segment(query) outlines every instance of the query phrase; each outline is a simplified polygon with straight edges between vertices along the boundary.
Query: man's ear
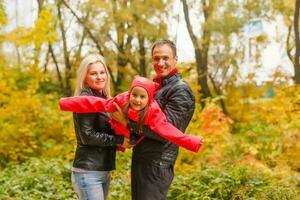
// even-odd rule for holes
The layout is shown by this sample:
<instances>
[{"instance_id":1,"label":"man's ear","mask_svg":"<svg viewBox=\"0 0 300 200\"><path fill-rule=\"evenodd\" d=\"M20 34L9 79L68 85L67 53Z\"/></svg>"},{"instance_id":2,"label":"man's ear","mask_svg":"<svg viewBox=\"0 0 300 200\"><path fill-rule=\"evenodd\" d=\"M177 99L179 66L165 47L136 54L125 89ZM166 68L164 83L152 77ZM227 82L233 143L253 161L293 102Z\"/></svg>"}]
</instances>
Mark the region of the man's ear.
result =
<instances>
[{"instance_id":1,"label":"man's ear","mask_svg":"<svg viewBox=\"0 0 300 200\"><path fill-rule=\"evenodd\" d=\"M177 63L178 61L178 56L175 56L175 59Z\"/></svg>"}]
</instances>

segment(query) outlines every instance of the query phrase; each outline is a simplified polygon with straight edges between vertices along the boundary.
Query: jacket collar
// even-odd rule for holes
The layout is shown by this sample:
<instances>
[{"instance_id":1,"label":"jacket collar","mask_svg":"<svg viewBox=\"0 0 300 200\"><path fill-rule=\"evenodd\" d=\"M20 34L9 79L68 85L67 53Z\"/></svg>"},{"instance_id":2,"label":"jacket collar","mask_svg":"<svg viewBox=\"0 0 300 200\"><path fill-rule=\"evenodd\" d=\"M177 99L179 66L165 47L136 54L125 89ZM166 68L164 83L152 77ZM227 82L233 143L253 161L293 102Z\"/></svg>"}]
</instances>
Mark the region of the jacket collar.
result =
<instances>
[{"instance_id":1,"label":"jacket collar","mask_svg":"<svg viewBox=\"0 0 300 200\"><path fill-rule=\"evenodd\" d=\"M180 73L176 73L172 75L167 77L164 77L161 82L161 87L162 87L172 82L176 79L176 81L178 77L181 77L181 74Z\"/></svg>"},{"instance_id":2,"label":"jacket collar","mask_svg":"<svg viewBox=\"0 0 300 200\"><path fill-rule=\"evenodd\" d=\"M93 96L101 97L102 98L106 98L106 97L103 92L99 93L99 92L89 87L87 87L82 90L85 91L89 93L89 94L93 94Z\"/></svg>"},{"instance_id":3,"label":"jacket collar","mask_svg":"<svg viewBox=\"0 0 300 200\"><path fill-rule=\"evenodd\" d=\"M177 68L174 68L168 75L164 77L160 77L158 76L154 77L154 81L158 83L159 83L160 87L158 88L162 87L170 82L179 76L181 76L180 73L179 73Z\"/></svg>"}]
</instances>

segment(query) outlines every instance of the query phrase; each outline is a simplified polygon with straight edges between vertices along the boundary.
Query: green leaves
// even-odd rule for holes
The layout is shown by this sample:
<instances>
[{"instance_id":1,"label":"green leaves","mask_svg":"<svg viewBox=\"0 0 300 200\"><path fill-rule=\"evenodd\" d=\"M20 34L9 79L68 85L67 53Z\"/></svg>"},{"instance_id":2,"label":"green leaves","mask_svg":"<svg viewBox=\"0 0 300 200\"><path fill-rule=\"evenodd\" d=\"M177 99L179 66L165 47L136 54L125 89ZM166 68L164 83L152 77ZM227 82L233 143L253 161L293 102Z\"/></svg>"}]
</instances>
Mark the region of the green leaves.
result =
<instances>
[{"instance_id":1,"label":"green leaves","mask_svg":"<svg viewBox=\"0 0 300 200\"><path fill-rule=\"evenodd\" d=\"M10 199L12 198L21 199L76 199L76 196L71 186L70 173L71 168L70 164L58 159L49 159L51 160L41 159L32 158L21 165L15 165L12 163L6 168L0 172L0 199Z\"/></svg>"},{"instance_id":2,"label":"green leaves","mask_svg":"<svg viewBox=\"0 0 300 200\"><path fill-rule=\"evenodd\" d=\"M213 199L217 200L222 199L226 200L235 199L291 199L296 200L299 194L296 188L298 186L292 184L291 182L287 183L278 182L276 175L259 171L249 167L243 166L230 166L224 168L209 166L205 169L188 175L180 175L176 176L168 195L168 199L209 199L207 200ZM288 176L283 179L291 180L293 176ZM299 182L299 175L298 180Z\"/></svg>"}]
</instances>

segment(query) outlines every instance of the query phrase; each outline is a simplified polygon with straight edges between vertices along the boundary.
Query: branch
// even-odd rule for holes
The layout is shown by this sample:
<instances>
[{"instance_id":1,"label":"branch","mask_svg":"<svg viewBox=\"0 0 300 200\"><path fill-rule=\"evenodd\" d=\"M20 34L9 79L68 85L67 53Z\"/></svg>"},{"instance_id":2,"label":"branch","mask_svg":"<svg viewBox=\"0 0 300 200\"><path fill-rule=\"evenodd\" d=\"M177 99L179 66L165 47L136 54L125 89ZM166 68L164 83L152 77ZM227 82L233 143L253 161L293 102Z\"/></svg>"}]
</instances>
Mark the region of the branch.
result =
<instances>
[{"instance_id":1,"label":"branch","mask_svg":"<svg viewBox=\"0 0 300 200\"><path fill-rule=\"evenodd\" d=\"M190 21L188 8L186 0L181 0L181 1L183 5L184 16L185 18L186 24L190 37L195 48L199 49L200 50L197 40L197 38L192 29L191 23Z\"/></svg>"},{"instance_id":2,"label":"branch","mask_svg":"<svg viewBox=\"0 0 300 200\"><path fill-rule=\"evenodd\" d=\"M98 43L98 41L95 37L90 30L82 20L69 5L63 0L60 1L70 10L70 11L76 18L81 25L82 23L82 25L86 30L90 37L94 42L95 43L97 48L102 55L103 56L105 57L103 52L102 49Z\"/></svg>"},{"instance_id":3,"label":"branch","mask_svg":"<svg viewBox=\"0 0 300 200\"><path fill-rule=\"evenodd\" d=\"M96 47L101 55L104 57L105 57L104 53L96 38L92 33L90 30L82 20L68 4L63 0L61 0L62 2L70 11L76 18L80 24L84 27L90 37L96 45ZM108 70L111 77L111 79L114 85L116 84L116 82L113 77L114 77L110 68L109 66L108 69Z\"/></svg>"},{"instance_id":4,"label":"branch","mask_svg":"<svg viewBox=\"0 0 300 200\"><path fill-rule=\"evenodd\" d=\"M59 2L57 5L57 9L59 21L59 25L61 32L63 43L64 56L65 64L68 69L70 69L69 55L67 47L66 34L64 27L64 25L62 20L61 11L61 7Z\"/></svg>"},{"instance_id":5,"label":"branch","mask_svg":"<svg viewBox=\"0 0 300 200\"><path fill-rule=\"evenodd\" d=\"M291 54L292 47L290 47L290 39L292 30L292 26L290 26L292 25L288 26L288 33L286 41L286 48L288 57L293 64L294 64L294 60L292 55Z\"/></svg>"},{"instance_id":6,"label":"branch","mask_svg":"<svg viewBox=\"0 0 300 200\"><path fill-rule=\"evenodd\" d=\"M44 67L44 73L48 72L47 71L47 67L49 60L50 49L48 46L48 50L46 56L45 63L43 69Z\"/></svg>"},{"instance_id":7,"label":"branch","mask_svg":"<svg viewBox=\"0 0 300 200\"><path fill-rule=\"evenodd\" d=\"M55 55L51 44L49 42L48 49L49 47L49 51L51 55L51 56L56 68L58 79L60 83L62 89L62 91L64 87L63 82L63 81L60 70L59 71L59 66Z\"/></svg>"}]
</instances>

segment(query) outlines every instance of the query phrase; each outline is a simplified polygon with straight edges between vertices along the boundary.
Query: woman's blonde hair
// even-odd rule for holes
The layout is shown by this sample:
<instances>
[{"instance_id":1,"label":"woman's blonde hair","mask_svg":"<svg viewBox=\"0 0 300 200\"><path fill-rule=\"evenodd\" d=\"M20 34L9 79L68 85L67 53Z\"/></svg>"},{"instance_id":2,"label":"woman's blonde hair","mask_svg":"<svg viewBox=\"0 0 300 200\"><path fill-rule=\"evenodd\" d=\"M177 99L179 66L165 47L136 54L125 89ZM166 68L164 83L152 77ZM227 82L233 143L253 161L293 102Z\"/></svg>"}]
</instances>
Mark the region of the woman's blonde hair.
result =
<instances>
[{"instance_id":1,"label":"woman's blonde hair","mask_svg":"<svg viewBox=\"0 0 300 200\"><path fill-rule=\"evenodd\" d=\"M92 54L87 56L81 61L80 66L80 67L77 72L77 81L74 96L79 96L83 89L88 88L88 87L85 82L86 74L87 76L88 70L90 65L96 63L101 63L104 67L105 71L107 75L107 80L103 90L104 95L108 98L112 97L111 96L110 87L110 78L108 70L104 57L98 54Z\"/></svg>"}]
</instances>

